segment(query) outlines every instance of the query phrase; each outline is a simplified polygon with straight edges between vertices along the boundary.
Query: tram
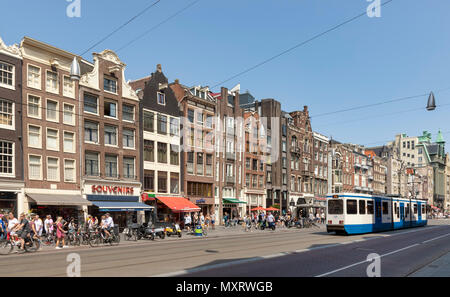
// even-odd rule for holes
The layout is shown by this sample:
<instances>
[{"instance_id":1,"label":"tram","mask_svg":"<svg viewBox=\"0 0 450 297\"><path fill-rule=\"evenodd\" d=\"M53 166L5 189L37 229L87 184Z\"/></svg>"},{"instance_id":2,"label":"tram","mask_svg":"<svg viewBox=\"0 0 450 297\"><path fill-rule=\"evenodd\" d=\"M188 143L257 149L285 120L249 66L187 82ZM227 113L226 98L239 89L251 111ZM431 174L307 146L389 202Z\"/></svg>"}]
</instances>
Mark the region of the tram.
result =
<instances>
[{"instance_id":1,"label":"tram","mask_svg":"<svg viewBox=\"0 0 450 297\"><path fill-rule=\"evenodd\" d=\"M427 200L405 198L397 196L380 196L350 193L327 194L327 232L336 232L336 234L360 234L393 230L423 226L427 225Z\"/></svg>"}]
</instances>

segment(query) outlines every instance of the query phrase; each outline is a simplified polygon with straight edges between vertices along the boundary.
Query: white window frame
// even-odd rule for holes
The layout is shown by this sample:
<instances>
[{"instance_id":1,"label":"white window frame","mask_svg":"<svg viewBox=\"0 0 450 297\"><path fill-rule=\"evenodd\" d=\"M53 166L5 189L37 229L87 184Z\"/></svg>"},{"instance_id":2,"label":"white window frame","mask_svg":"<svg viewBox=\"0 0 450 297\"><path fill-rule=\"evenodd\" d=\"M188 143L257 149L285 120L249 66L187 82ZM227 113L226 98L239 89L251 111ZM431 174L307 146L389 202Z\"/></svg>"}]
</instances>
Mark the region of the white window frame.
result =
<instances>
[{"instance_id":1,"label":"white window frame","mask_svg":"<svg viewBox=\"0 0 450 297\"><path fill-rule=\"evenodd\" d=\"M75 153L76 151L76 133L72 131L63 130L63 149L64 153ZM65 141L66 139L65 134L68 133L69 133L73 135L72 141L73 140L72 150L70 151L66 151L65 148Z\"/></svg>"},{"instance_id":2,"label":"white window frame","mask_svg":"<svg viewBox=\"0 0 450 297\"><path fill-rule=\"evenodd\" d=\"M2 124L0 124L0 128L3 129L11 130L15 130L15 119L16 121L15 114L15 102L10 101L2 98L0 98L0 102L3 101L12 105L12 124L11 126Z\"/></svg>"},{"instance_id":3,"label":"white window frame","mask_svg":"<svg viewBox=\"0 0 450 297\"><path fill-rule=\"evenodd\" d=\"M28 147L33 148L43 149L42 148L42 128L41 126L33 125L29 124L27 127L27 141ZM39 129L39 144L38 146L34 146L30 145L30 129L31 125L33 127L38 127Z\"/></svg>"},{"instance_id":4,"label":"white window frame","mask_svg":"<svg viewBox=\"0 0 450 297\"><path fill-rule=\"evenodd\" d=\"M42 158L44 158L40 155L30 154L28 156L28 176L29 180L43 180L43 171ZM33 157L31 156L35 157L39 157L40 159L40 165L39 163L40 169L40 174L39 178L31 177L30 172L30 166L31 162L30 161L30 157Z\"/></svg>"},{"instance_id":5,"label":"white window frame","mask_svg":"<svg viewBox=\"0 0 450 297\"><path fill-rule=\"evenodd\" d=\"M88 114L99 115L99 97L95 95L88 93L84 93L83 96L83 112ZM85 103L86 105L85 99L85 95L87 95L96 99L96 113L94 113L90 111L86 111L85 108Z\"/></svg>"},{"instance_id":6,"label":"white window frame","mask_svg":"<svg viewBox=\"0 0 450 297\"><path fill-rule=\"evenodd\" d=\"M46 130L46 148L47 150L56 151L60 151L60 144L59 129L56 129L47 127ZM48 145L48 131L51 130L58 132L57 133L56 138L57 148L50 148Z\"/></svg>"},{"instance_id":7,"label":"white window frame","mask_svg":"<svg viewBox=\"0 0 450 297\"><path fill-rule=\"evenodd\" d=\"M108 76L104 76L103 79L103 88L104 92L116 95L119 93L117 93L118 89L118 80L114 78ZM115 86L116 92L112 92L105 89L105 87L104 80L107 79L111 81L114 81L115 82Z\"/></svg>"},{"instance_id":8,"label":"white window frame","mask_svg":"<svg viewBox=\"0 0 450 297\"><path fill-rule=\"evenodd\" d=\"M166 101L165 94L161 92L157 92L157 104L164 106L166 106ZM163 104L159 102L160 95L163 95L164 102Z\"/></svg>"},{"instance_id":9,"label":"white window frame","mask_svg":"<svg viewBox=\"0 0 450 297\"><path fill-rule=\"evenodd\" d=\"M136 110L136 106L131 104L125 104L127 103L123 104L122 105L122 119L124 122L133 123L136 121L136 115L135 117ZM124 108L124 106L132 107L133 109L133 119L132 121L128 120L125 120L123 116Z\"/></svg>"},{"instance_id":10,"label":"white window frame","mask_svg":"<svg viewBox=\"0 0 450 297\"><path fill-rule=\"evenodd\" d=\"M27 85L28 87L40 90L42 89L42 71L41 67L40 67L36 65L31 64L27 64ZM30 74L30 66L34 67L39 69L39 80L38 78L39 84L32 84L31 85L29 76Z\"/></svg>"},{"instance_id":11,"label":"white window frame","mask_svg":"<svg viewBox=\"0 0 450 297\"><path fill-rule=\"evenodd\" d=\"M46 70L45 90L50 93L59 94L59 85L60 79L59 81L59 76L58 72L57 72L50 70ZM48 77L49 72L56 74L56 89L53 89L49 88L48 84L49 80L49 75Z\"/></svg>"},{"instance_id":12,"label":"white window frame","mask_svg":"<svg viewBox=\"0 0 450 297\"><path fill-rule=\"evenodd\" d=\"M12 160L13 158L12 165L12 173L1 173L0 171L0 176L3 177L15 177L15 163L16 159L15 150L15 143L11 141L4 140L0 140L2 142L3 142L7 143L12 144Z\"/></svg>"},{"instance_id":13,"label":"white window frame","mask_svg":"<svg viewBox=\"0 0 450 297\"><path fill-rule=\"evenodd\" d=\"M84 140L83 138L84 143L100 145L100 126L98 122L96 122L88 120L87 122L98 125L97 126L97 142L89 141L88 141L85 139L86 135L85 127L86 121L83 122ZM103 133L103 137L104 139L104 135Z\"/></svg>"},{"instance_id":14,"label":"white window frame","mask_svg":"<svg viewBox=\"0 0 450 297\"><path fill-rule=\"evenodd\" d=\"M64 158L64 182L69 183L77 183L77 178L76 167L77 169L76 161L77 160L73 159ZM74 180L72 181L66 179L66 161L73 161L73 172Z\"/></svg>"},{"instance_id":15,"label":"white window frame","mask_svg":"<svg viewBox=\"0 0 450 297\"><path fill-rule=\"evenodd\" d=\"M63 96L74 99L75 97L75 82L69 77L71 76L63 75ZM67 79L72 85L72 90L69 92L66 91L66 85L69 85L65 83Z\"/></svg>"},{"instance_id":16,"label":"white window frame","mask_svg":"<svg viewBox=\"0 0 450 297\"><path fill-rule=\"evenodd\" d=\"M0 61L0 63L4 64L8 66L12 66L12 85L5 84L0 81L0 87L6 88L8 89L15 90L15 65L8 63L4 61Z\"/></svg>"},{"instance_id":17,"label":"white window frame","mask_svg":"<svg viewBox=\"0 0 450 297\"><path fill-rule=\"evenodd\" d=\"M63 116L62 114L63 120L62 118L63 124L64 124L72 126L75 126L76 122L75 117L75 105L69 104L64 102L63 105ZM71 114L72 116L72 122L70 123L65 121L64 117L65 113L66 115L65 106L71 106L73 109Z\"/></svg>"},{"instance_id":18,"label":"white window frame","mask_svg":"<svg viewBox=\"0 0 450 297\"><path fill-rule=\"evenodd\" d=\"M103 105L103 113L105 118L112 119L116 119L117 121L119 112L118 106L118 102L114 100L110 99L105 99ZM111 116L107 115L106 115L104 110L107 103L111 104L115 104L116 108L116 117Z\"/></svg>"},{"instance_id":19,"label":"white window frame","mask_svg":"<svg viewBox=\"0 0 450 297\"><path fill-rule=\"evenodd\" d=\"M107 146L112 147L116 147L120 146L118 144L119 130L118 126L111 125L105 124L104 127L103 132L103 137L104 145ZM116 142L115 140L116 144L115 145L111 144L107 144L105 140L106 132L106 126L112 127L115 128L116 132L115 134Z\"/></svg>"},{"instance_id":20,"label":"white window frame","mask_svg":"<svg viewBox=\"0 0 450 297\"><path fill-rule=\"evenodd\" d=\"M59 122L59 102L55 100L50 99L46 99L46 106L45 111L46 109L46 120L50 122L60 123ZM56 119L49 119L48 116L48 110L49 112L48 103L50 101L57 104L56 105L56 109L55 111L56 115Z\"/></svg>"},{"instance_id":21,"label":"white window frame","mask_svg":"<svg viewBox=\"0 0 450 297\"><path fill-rule=\"evenodd\" d=\"M130 179L130 177L125 177L125 169L124 165L125 165L124 159L126 158L129 159L133 159L133 172L132 177L135 178L136 178L136 157L134 156L124 156L122 161L122 176L125 178Z\"/></svg>"},{"instance_id":22,"label":"white window frame","mask_svg":"<svg viewBox=\"0 0 450 297\"><path fill-rule=\"evenodd\" d=\"M42 98L39 96L38 96L31 94L27 94L27 116L31 118L40 119L42 119ZM34 97L39 99L38 112L38 116L32 115L30 115L30 111L29 107L30 101L30 96Z\"/></svg>"},{"instance_id":23,"label":"white window frame","mask_svg":"<svg viewBox=\"0 0 450 297\"><path fill-rule=\"evenodd\" d=\"M46 165L47 176L46 179L47 181L58 182L60 181L60 167L59 158L57 157L47 156ZM57 161L57 178L55 179L50 179L49 176L49 159L56 159Z\"/></svg>"},{"instance_id":24,"label":"white window frame","mask_svg":"<svg viewBox=\"0 0 450 297\"><path fill-rule=\"evenodd\" d=\"M135 150L136 148L136 131L133 129L127 128L123 128L122 131L122 146L124 149L128 149ZM133 146L131 147L125 146L124 139L124 132L125 130L132 131L133 133Z\"/></svg>"}]
</instances>

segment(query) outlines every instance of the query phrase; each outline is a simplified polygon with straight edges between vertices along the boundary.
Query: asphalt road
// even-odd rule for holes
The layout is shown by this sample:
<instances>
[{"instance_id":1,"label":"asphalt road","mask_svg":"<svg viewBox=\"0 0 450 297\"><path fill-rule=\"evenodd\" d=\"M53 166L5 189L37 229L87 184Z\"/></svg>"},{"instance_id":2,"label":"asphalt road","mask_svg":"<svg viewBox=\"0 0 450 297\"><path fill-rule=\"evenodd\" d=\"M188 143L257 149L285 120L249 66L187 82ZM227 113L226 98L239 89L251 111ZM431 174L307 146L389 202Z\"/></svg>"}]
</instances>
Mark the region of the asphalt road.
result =
<instances>
[{"instance_id":1,"label":"asphalt road","mask_svg":"<svg viewBox=\"0 0 450 297\"><path fill-rule=\"evenodd\" d=\"M450 251L450 227L447 221L444 225L434 226L391 232L353 236L340 236L327 234L324 229L293 230L272 232L268 231L245 235L241 230L236 230L236 234L213 238L198 238L132 242L124 242L116 247L91 248L87 247L57 250L46 250L33 254L18 254L0 257L0 277L10 276L66 276L69 263L67 256L72 253L79 254L81 261L81 276L215 276L219 277L242 276L290 276L366 276L367 263L367 254L376 253L381 256L381 276L406 276L429 264L442 255Z\"/></svg>"}]
</instances>

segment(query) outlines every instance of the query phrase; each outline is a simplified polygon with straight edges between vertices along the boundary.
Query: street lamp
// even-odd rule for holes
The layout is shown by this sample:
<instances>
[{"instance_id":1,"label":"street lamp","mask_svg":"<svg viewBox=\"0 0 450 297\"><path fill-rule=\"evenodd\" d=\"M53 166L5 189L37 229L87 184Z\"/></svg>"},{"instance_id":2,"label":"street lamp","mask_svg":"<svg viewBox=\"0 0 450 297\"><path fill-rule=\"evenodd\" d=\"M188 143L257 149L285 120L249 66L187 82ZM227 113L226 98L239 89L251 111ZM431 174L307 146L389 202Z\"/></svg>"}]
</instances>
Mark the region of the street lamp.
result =
<instances>
[{"instance_id":1,"label":"street lamp","mask_svg":"<svg viewBox=\"0 0 450 297\"><path fill-rule=\"evenodd\" d=\"M428 103L426 108L428 111L432 111L436 109L435 97L433 93L434 92L431 92L428 99Z\"/></svg>"},{"instance_id":2,"label":"street lamp","mask_svg":"<svg viewBox=\"0 0 450 297\"><path fill-rule=\"evenodd\" d=\"M75 81L79 81L81 77L81 73L80 66L76 57L74 57L74 58L71 65L70 74L70 78Z\"/></svg>"}]
</instances>

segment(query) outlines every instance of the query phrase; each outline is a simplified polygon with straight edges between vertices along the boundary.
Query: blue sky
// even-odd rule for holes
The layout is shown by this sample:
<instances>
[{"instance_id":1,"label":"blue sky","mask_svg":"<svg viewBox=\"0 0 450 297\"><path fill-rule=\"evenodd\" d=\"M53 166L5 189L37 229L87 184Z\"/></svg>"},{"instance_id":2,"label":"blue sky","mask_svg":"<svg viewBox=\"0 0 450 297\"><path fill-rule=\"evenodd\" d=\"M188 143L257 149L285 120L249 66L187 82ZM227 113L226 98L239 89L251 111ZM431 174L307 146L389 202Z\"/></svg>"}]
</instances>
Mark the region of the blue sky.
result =
<instances>
[{"instance_id":1,"label":"blue sky","mask_svg":"<svg viewBox=\"0 0 450 297\"><path fill-rule=\"evenodd\" d=\"M436 134L439 127L445 132L450 132L450 34L450 0L395 0L381 9L381 18L363 17L246 74L225 84L229 88L240 82L242 91L249 90L257 99L274 98L280 101L284 110L293 111L309 106L314 130L344 142L376 145L393 138L398 132L416 136L426 130ZM127 79L136 79L153 72L159 62L170 81L178 78L185 85L199 84L212 86L276 54L366 10L369 3L365 0L201 0L195 5L130 46L117 53L127 65ZM0 35L7 44L19 43L23 36L29 36L69 51L80 54L113 30L154 1L134 0L125 1L81 0L81 18L68 18L66 14L67 0L0 0L2 15ZM98 52L106 48L116 50L194 0L162 0L156 6L93 50ZM319 117L313 116L346 108L426 93L434 90L438 104L449 104L431 112L425 112L426 96L419 98L348 112ZM85 58L91 60L91 55L86 53ZM420 108L424 109L411 112L406 111ZM443 135L450 140L450 133Z\"/></svg>"}]
</instances>

